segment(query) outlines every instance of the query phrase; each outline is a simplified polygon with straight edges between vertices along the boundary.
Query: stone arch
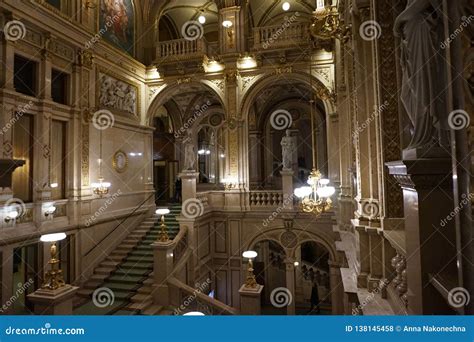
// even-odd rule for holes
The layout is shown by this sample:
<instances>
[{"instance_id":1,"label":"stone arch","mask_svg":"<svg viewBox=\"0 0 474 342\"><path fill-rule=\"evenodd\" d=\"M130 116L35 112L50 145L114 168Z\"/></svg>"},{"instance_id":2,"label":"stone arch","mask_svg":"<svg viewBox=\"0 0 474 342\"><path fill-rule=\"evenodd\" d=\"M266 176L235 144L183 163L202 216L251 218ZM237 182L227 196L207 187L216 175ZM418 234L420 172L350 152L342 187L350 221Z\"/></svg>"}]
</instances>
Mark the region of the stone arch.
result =
<instances>
[{"instance_id":1,"label":"stone arch","mask_svg":"<svg viewBox=\"0 0 474 342\"><path fill-rule=\"evenodd\" d=\"M290 257L294 255L294 250L303 243L309 241L317 242L318 243L327 249L330 257L330 261L334 262L338 262L338 255L335 244L330 242L327 238L314 232L311 232L295 227L289 230L283 226L269 229L262 232L257 233L244 248L249 250L257 244L257 243L268 240L271 240L279 244L287 254ZM285 247L277 237L278 236L287 231L295 233L298 238L296 242L294 247ZM300 238L300 236L304 236L304 238Z\"/></svg>"},{"instance_id":2,"label":"stone arch","mask_svg":"<svg viewBox=\"0 0 474 342\"><path fill-rule=\"evenodd\" d=\"M258 78L248 89L243 95L243 98L239 110L241 117L244 121L248 121L248 116L250 112L251 106L262 90L270 86L275 82L279 80L283 77L280 73L276 75L266 76ZM309 79L309 74L302 72L291 72L293 73L284 74L286 80L298 82L306 84L308 87L312 85ZM323 79L319 79L317 74L312 76L312 84L313 92L318 93L322 92L328 95L331 93L330 89L325 85ZM324 106L326 115L333 114L335 107L329 96L324 99L320 98Z\"/></svg>"},{"instance_id":3,"label":"stone arch","mask_svg":"<svg viewBox=\"0 0 474 342\"><path fill-rule=\"evenodd\" d=\"M151 101L146 114L145 121L146 125L150 126L152 123L153 114L156 110L167 102L178 89L183 87L183 85L176 83L172 85L168 84L160 88L160 89L151 100ZM219 100L220 104L225 111L225 101L223 95L215 85L210 82L200 81L196 80L192 80L186 85L197 85L203 87L203 90L209 91L215 95ZM175 127L181 127L182 119L180 118L174 118L175 122Z\"/></svg>"}]
</instances>

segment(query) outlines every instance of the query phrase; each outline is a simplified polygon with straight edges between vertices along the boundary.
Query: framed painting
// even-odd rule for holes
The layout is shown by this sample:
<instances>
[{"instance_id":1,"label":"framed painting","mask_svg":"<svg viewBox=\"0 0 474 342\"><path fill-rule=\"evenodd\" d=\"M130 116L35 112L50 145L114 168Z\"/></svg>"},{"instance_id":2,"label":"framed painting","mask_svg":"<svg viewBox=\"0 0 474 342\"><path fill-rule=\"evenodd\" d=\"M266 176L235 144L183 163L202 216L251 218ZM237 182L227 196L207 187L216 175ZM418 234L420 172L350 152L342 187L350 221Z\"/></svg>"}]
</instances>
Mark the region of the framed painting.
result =
<instances>
[{"instance_id":1,"label":"framed painting","mask_svg":"<svg viewBox=\"0 0 474 342\"><path fill-rule=\"evenodd\" d=\"M104 39L113 45L133 56L134 56L135 34L135 18L134 5L132 0L100 0L99 17L98 21L99 25L98 31Z\"/></svg>"}]
</instances>

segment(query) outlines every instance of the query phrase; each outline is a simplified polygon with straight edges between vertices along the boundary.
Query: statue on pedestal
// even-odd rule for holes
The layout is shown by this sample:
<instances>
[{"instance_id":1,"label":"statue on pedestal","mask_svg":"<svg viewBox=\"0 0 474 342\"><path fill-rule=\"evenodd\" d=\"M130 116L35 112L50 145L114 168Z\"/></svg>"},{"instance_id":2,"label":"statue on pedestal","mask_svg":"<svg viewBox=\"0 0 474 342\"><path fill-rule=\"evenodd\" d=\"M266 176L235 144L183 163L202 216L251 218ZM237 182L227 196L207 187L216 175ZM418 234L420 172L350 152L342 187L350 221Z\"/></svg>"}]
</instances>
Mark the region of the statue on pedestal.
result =
<instances>
[{"instance_id":1,"label":"statue on pedestal","mask_svg":"<svg viewBox=\"0 0 474 342\"><path fill-rule=\"evenodd\" d=\"M295 152L295 147L294 140L291 136L290 130L286 130L286 135L282 138L281 142L282 150L282 158L283 170L292 170L293 168L293 155Z\"/></svg>"},{"instance_id":2,"label":"statue on pedestal","mask_svg":"<svg viewBox=\"0 0 474 342\"><path fill-rule=\"evenodd\" d=\"M432 149L449 146L448 135L449 128L448 123L446 83L446 62L443 57L442 45L444 34L444 28L441 10L442 6L441 0L408 0L407 7L396 19L394 27L394 33L401 38L401 53L402 79L401 100L413 126L411 142L406 150L428 151Z\"/></svg>"},{"instance_id":3,"label":"statue on pedestal","mask_svg":"<svg viewBox=\"0 0 474 342\"><path fill-rule=\"evenodd\" d=\"M187 171L194 171L195 169L196 157L196 153L195 146L193 140L193 136L192 131L193 130L189 129L186 132L186 136L184 140L183 139L184 149L184 158L185 156L184 165L184 170Z\"/></svg>"}]
</instances>

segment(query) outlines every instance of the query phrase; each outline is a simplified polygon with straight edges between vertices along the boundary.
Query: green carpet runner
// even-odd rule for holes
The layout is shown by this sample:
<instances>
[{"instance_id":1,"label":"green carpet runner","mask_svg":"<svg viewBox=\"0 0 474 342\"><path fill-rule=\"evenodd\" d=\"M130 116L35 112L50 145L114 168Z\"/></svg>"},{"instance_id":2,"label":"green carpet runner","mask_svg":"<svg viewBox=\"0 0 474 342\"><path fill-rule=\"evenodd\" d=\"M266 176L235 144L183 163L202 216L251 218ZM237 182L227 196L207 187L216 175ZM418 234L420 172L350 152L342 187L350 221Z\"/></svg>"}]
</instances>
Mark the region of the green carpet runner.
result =
<instances>
[{"instance_id":1,"label":"green carpet runner","mask_svg":"<svg viewBox=\"0 0 474 342\"><path fill-rule=\"evenodd\" d=\"M99 307L94 304L92 300L74 310L74 314L79 315L108 315L112 314L123 315L127 315L140 314L136 311L126 310L126 306L130 303L130 298L134 296L153 270L153 252L151 244L158 240L160 229L160 218L156 216L156 220L154 225L137 245L123 260L104 282L99 288L107 288L112 291L114 299L112 304L104 307ZM181 213L181 205L174 205L169 207L171 213L165 217L169 237L172 241L179 231L179 225L175 217Z\"/></svg>"}]
</instances>

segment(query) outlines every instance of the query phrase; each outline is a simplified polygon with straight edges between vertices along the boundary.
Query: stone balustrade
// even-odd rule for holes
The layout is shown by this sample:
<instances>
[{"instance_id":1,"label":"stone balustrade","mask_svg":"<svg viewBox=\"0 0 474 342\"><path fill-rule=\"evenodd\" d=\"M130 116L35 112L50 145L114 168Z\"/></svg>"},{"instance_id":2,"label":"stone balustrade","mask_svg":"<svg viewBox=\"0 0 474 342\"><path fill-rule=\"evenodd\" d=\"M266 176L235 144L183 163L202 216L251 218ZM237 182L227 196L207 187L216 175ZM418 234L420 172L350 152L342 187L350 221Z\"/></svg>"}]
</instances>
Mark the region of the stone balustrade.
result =
<instances>
[{"instance_id":1,"label":"stone balustrade","mask_svg":"<svg viewBox=\"0 0 474 342\"><path fill-rule=\"evenodd\" d=\"M161 58L172 57L179 59L188 59L202 56L207 53L207 42L202 38L194 40L179 39L161 42L158 43L156 48L157 58Z\"/></svg>"}]
</instances>

